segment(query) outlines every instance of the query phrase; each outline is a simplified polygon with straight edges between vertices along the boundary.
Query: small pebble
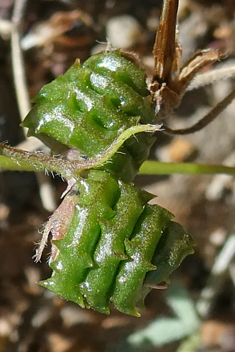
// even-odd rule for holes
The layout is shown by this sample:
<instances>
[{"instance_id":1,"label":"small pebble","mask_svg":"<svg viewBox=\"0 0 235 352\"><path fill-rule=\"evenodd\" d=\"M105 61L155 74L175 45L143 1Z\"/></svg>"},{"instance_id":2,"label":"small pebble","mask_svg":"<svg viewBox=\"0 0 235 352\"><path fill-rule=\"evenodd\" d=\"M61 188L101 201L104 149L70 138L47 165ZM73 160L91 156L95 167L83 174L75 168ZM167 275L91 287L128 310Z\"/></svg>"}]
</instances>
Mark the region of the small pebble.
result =
<instances>
[{"instance_id":1,"label":"small pebble","mask_svg":"<svg viewBox=\"0 0 235 352\"><path fill-rule=\"evenodd\" d=\"M211 244L212 244L217 247L219 247L223 245L226 237L226 233L227 233L225 229L223 228L219 228L213 232L210 236L210 240Z\"/></svg>"},{"instance_id":2,"label":"small pebble","mask_svg":"<svg viewBox=\"0 0 235 352\"><path fill-rule=\"evenodd\" d=\"M107 40L115 47L125 49L129 48L135 45L139 41L142 36L143 31L140 25L137 20L133 17L128 15L124 15L122 16L112 17L107 23L106 28L106 32Z\"/></svg>"},{"instance_id":3,"label":"small pebble","mask_svg":"<svg viewBox=\"0 0 235 352\"><path fill-rule=\"evenodd\" d=\"M208 320L203 323L201 330L201 340L203 345L206 346L221 346L224 351L228 351L231 352L231 351L228 347L230 346L228 345L233 345L233 337L235 333L235 325L226 322L222 322L214 320ZM226 335L231 337L232 335L231 342L228 341L227 350L222 347L226 347L225 346L225 337Z\"/></svg>"},{"instance_id":4,"label":"small pebble","mask_svg":"<svg viewBox=\"0 0 235 352\"><path fill-rule=\"evenodd\" d=\"M187 160L196 150L194 146L189 141L182 139L174 139L170 144L159 149L157 152L159 160L165 162L181 162Z\"/></svg>"},{"instance_id":5,"label":"small pebble","mask_svg":"<svg viewBox=\"0 0 235 352\"><path fill-rule=\"evenodd\" d=\"M48 337L49 344L51 348L51 351L58 352L65 352L71 349L73 342L61 334L51 333Z\"/></svg>"}]
</instances>

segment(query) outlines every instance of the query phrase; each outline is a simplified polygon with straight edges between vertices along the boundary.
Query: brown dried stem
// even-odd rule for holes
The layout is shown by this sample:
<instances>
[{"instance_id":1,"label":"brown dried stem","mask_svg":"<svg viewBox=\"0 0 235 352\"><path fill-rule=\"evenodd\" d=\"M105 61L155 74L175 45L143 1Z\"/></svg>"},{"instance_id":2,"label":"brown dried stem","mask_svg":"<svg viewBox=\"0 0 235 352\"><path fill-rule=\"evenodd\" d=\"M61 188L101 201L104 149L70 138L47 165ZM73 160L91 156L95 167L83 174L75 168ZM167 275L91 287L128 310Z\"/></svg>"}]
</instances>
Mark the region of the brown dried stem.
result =
<instances>
[{"instance_id":1,"label":"brown dried stem","mask_svg":"<svg viewBox=\"0 0 235 352\"><path fill-rule=\"evenodd\" d=\"M178 129L174 130L168 127L167 125L163 124L163 132L169 135L184 135L194 133L200 131L214 120L215 120L218 115L231 103L234 98L235 100L235 88L220 102L205 116L195 124L192 126L188 128L182 129Z\"/></svg>"}]
</instances>

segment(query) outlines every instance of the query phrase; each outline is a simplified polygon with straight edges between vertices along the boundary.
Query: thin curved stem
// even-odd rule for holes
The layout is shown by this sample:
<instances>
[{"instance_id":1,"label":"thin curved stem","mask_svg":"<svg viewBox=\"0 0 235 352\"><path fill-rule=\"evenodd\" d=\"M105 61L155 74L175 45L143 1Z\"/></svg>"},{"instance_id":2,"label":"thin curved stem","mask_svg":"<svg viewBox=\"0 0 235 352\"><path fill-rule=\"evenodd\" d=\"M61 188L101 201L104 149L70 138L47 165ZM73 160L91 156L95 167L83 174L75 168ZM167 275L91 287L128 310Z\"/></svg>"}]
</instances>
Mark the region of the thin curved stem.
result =
<instances>
[{"instance_id":1,"label":"thin curved stem","mask_svg":"<svg viewBox=\"0 0 235 352\"><path fill-rule=\"evenodd\" d=\"M123 132L117 138L103 153L96 158L90 160L84 161L82 164L80 161L76 161L72 162L74 168L77 170L81 169L84 170L101 166L102 165L108 161L118 150L123 144L126 140L135 134L143 132L156 132L161 130L161 125L153 125L147 124L145 125L139 125L133 126Z\"/></svg>"},{"instance_id":2,"label":"thin curved stem","mask_svg":"<svg viewBox=\"0 0 235 352\"><path fill-rule=\"evenodd\" d=\"M232 101L235 97L235 89L234 89L219 103L205 116L195 124L189 128L181 129L174 130L163 124L163 132L169 135L184 135L193 133L197 132L201 130L214 120Z\"/></svg>"},{"instance_id":3,"label":"thin curved stem","mask_svg":"<svg viewBox=\"0 0 235 352\"><path fill-rule=\"evenodd\" d=\"M141 125L133 126L121 133L111 145L100 155L95 158L88 160L81 160L69 161L64 159L60 157L52 157L45 155L41 153L33 153L25 151L5 145L0 143L0 155L12 159L15 164L22 163L22 168L26 167L27 169L27 164L31 166L34 170L25 170L28 171L46 171L55 172L59 174L64 178L68 180L72 178L76 178L80 173L88 169L101 166L111 158L118 150L126 140L132 136L137 133L146 132L155 132L161 130L161 125L152 125L148 124L146 125ZM1 158L0 161L0 168L1 166Z\"/></svg>"},{"instance_id":4,"label":"thin curved stem","mask_svg":"<svg viewBox=\"0 0 235 352\"><path fill-rule=\"evenodd\" d=\"M31 108L30 99L27 87L25 72L24 65L24 61L21 47L20 38L20 32L19 28L21 24L23 15L27 0L16 0L15 2L12 19L12 32L11 39L12 59L12 63L14 78L16 92L19 110L22 121ZM26 129L24 129L25 135L26 133Z\"/></svg>"},{"instance_id":5,"label":"thin curved stem","mask_svg":"<svg viewBox=\"0 0 235 352\"><path fill-rule=\"evenodd\" d=\"M206 87L204 86L209 85L219 81L224 80L235 77L235 66L234 64L224 63L226 64L222 67L218 68L199 74L196 76L194 78L191 82L189 86L187 87L186 91L191 91L197 89L201 87Z\"/></svg>"}]
</instances>

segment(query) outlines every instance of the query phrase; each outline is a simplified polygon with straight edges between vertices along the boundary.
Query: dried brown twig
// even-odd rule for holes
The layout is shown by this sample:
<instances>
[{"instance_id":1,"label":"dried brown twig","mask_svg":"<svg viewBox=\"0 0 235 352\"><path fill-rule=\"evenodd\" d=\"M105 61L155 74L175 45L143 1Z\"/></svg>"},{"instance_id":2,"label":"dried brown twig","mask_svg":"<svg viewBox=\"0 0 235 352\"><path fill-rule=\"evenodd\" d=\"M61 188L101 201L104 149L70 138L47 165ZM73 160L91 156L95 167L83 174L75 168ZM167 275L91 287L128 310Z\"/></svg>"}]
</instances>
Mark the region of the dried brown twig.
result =
<instances>
[{"instance_id":1,"label":"dried brown twig","mask_svg":"<svg viewBox=\"0 0 235 352\"><path fill-rule=\"evenodd\" d=\"M165 125L163 126L164 130L165 133L171 135L184 135L194 133L201 130L214 120L231 102L235 97L235 89L233 89L226 97L213 108L209 111L210 112L192 126L188 128L182 129L173 130L168 127Z\"/></svg>"},{"instance_id":2,"label":"dried brown twig","mask_svg":"<svg viewBox=\"0 0 235 352\"><path fill-rule=\"evenodd\" d=\"M217 51L212 49L198 51L180 68L181 56L181 47L177 40L176 23L176 17L178 6L178 0L169 0L164 2L163 12L161 18L158 32L157 33L153 53L155 60L155 66L153 79L150 85L150 89L152 93L152 98L156 105L155 111L160 120L170 115L179 104L185 92L193 79L198 72L209 63L213 63L226 57ZM194 125L189 128L183 129L173 130L163 123L163 130L168 134L187 134L199 131L215 119L231 102L235 97L235 89L234 89L204 117Z\"/></svg>"}]
</instances>

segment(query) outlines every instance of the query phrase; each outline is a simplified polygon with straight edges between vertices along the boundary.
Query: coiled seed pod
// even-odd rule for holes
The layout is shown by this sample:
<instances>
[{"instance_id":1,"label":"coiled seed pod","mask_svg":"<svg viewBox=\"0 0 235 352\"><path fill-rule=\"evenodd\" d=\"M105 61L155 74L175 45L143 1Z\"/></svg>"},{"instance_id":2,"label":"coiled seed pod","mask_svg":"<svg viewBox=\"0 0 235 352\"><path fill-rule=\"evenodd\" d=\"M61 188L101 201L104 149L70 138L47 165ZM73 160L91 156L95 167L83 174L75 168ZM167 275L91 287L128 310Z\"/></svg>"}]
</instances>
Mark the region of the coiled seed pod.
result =
<instances>
[{"instance_id":1,"label":"coiled seed pod","mask_svg":"<svg viewBox=\"0 0 235 352\"><path fill-rule=\"evenodd\" d=\"M155 139L148 133L141 133L136 137L129 138L107 163L87 172L73 181L73 186L67 193L62 203L52 216L46 227L52 234L52 252L49 264L53 271L52 277L39 283L67 300L74 301L82 307L90 308L108 314L111 302L118 310L131 315L140 316L135 307L143 307L145 296L154 285L167 280L170 273L178 266L185 255L193 252L193 241L181 226L172 222L172 214L159 206L146 204L154 196L134 187L131 183L141 164L148 156L150 147ZM144 71L122 55L120 49L94 55L81 66L77 61L65 74L43 88L34 100L36 104L23 122L23 126L29 127L29 134L38 137L55 151L68 156L81 154L86 158L95 158L105 151L122 132L137 124L155 123L155 117L146 85Z\"/></svg>"},{"instance_id":2,"label":"coiled seed pod","mask_svg":"<svg viewBox=\"0 0 235 352\"><path fill-rule=\"evenodd\" d=\"M126 129L139 123L144 124L155 122L155 115L150 103L150 97L146 85L145 72L123 56L119 49L95 55L90 58L81 66L78 59L74 64L65 74L44 87L34 99L35 105L24 121L22 125L29 128L29 136L35 136L40 139L53 150L60 153L69 149L76 149L87 158L94 158L108 148L113 141ZM132 181L142 163L148 156L150 147L155 139L148 133L142 133L135 138L131 137L105 167L126 182Z\"/></svg>"},{"instance_id":3,"label":"coiled seed pod","mask_svg":"<svg viewBox=\"0 0 235 352\"><path fill-rule=\"evenodd\" d=\"M72 219L67 228L63 229L63 233L54 232L52 225L53 243L52 259L50 265L53 270L53 276L39 284L59 294L62 298L73 301L83 307L92 308L100 312L109 314L110 301L119 310L128 314L139 316L135 308L139 303L140 299L144 299L149 290L143 280L147 280L148 284L155 284L167 279L170 271L173 270L168 266L178 266L182 258L179 257L179 249L175 249L175 258L170 262L168 257L171 250L167 244L162 247L163 258L160 262L161 267L159 275L163 278L147 278L145 273L153 271L158 273L158 269L153 263L159 259L154 253L162 236L171 229L173 223L171 222L172 214L163 208L156 205L145 204L152 196L146 192L140 190L115 178L105 171L99 170L91 170L86 179L82 179L77 182L65 198L66 206L69 198L74 203ZM183 258L186 250L191 253L192 240L179 224L177 241L185 240L187 244L181 251ZM165 240L174 244L175 240L166 236Z\"/></svg>"}]
</instances>

